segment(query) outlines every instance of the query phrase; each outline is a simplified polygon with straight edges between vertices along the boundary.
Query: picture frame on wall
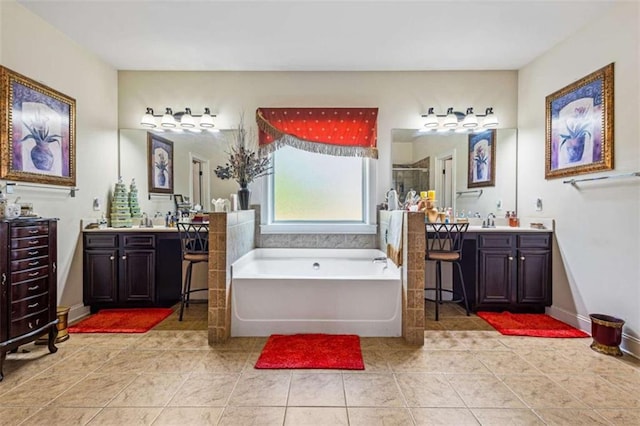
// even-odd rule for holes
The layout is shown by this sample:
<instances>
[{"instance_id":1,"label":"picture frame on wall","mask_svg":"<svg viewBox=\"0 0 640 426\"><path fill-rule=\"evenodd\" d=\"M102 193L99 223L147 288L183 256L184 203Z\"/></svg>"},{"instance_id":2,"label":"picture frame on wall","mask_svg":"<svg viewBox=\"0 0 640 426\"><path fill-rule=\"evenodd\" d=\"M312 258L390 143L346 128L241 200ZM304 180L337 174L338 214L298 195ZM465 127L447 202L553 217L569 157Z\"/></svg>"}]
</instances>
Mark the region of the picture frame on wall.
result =
<instances>
[{"instance_id":1,"label":"picture frame on wall","mask_svg":"<svg viewBox=\"0 0 640 426\"><path fill-rule=\"evenodd\" d=\"M605 170L611 170L613 165L614 85L614 64L612 63L557 91L546 97L545 166L545 179L571 176Z\"/></svg>"},{"instance_id":2,"label":"picture frame on wall","mask_svg":"<svg viewBox=\"0 0 640 426\"><path fill-rule=\"evenodd\" d=\"M76 146L75 139L76 105L75 99L5 67L0 66L0 179L74 187L76 183Z\"/></svg>"},{"instance_id":3,"label":"picture frame on wall","mask_svg":"<svg viewBox=\"0 0 640 426\"><path fill-rule=\"evenodd\" d=\"M469 160L467 188L474 188L495 186L495 171L496 151L495 147L496 141L496 130L492 129L468 135L468 156Z\"/></svg>"},{"instance_id":4,"label":"picture frame on wall","mask_svg":"<svg viewBox=\"0 0 640 426\"><path fill-rule=\"evenodd\" d=\"M174 184L174 149L173 142L149 132L147 134L148 158L148 192L152 193L173 194Z\"/></svg>"}]
</instances>

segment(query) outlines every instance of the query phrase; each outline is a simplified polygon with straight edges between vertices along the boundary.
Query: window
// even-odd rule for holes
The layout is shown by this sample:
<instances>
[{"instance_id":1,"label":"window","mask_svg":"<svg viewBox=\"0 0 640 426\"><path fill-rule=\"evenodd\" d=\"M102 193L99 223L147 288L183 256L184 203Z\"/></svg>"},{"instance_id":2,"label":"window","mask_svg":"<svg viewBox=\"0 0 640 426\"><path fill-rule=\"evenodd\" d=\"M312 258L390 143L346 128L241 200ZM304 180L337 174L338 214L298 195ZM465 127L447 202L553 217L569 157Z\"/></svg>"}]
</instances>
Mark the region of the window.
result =
<instances>
[{"instance_id":1,"label":"window","mask_svg":"<svg viewBox=\"0 0 640 426\"><path fill-rule=\"evenodd\" d=\"M358 157L342 157L312 153L289 147L284 147L274 153L274 173L272 177L272 222L342 222L365 223L365 205L367 181L365 174L365 159Z\"/></svg>"}]
</instances>

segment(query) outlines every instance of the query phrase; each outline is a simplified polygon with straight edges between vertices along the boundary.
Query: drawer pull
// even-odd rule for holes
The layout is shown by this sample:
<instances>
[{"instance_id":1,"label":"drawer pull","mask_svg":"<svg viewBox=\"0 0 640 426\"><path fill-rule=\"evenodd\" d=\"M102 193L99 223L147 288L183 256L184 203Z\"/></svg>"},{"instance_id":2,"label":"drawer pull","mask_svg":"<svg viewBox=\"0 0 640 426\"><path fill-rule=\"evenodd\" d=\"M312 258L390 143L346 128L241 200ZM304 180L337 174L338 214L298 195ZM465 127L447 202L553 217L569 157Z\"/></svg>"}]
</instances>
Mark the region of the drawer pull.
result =
<instances>
[{"instance_id":1,"label":"drawer pull","mask_svg":"<svg viewBox=\"0 0 640 426\"><path fill-rule=\"evenodd\" d=\"M39 264L39 261L32 261L34 262L29 262L28 265L31 266L35 266Z\"/></svg>"},{"instance_id":2,"label":"drawer pull","mask_svg":"<svg viewBox=\"0 0 640 426\"><path fill-rule=\"evenodd\" d=\"M38 232L38 230L29 230L29 232L28 230L29 234L37 234Z\"/></svg>"},{"instance_id":3,"label":"drawer pull","mask_svg":"<svg viewBox=\"0 0 640 426\"><path fill-rule=\"evenodd\" d=\"M36 255L40 252L36 250L34 251L30 251L26 254L31 255Z\"/></svg>"},{"instance_id":4,"label":"drawer pull","mask_svg":"<svg viewBox=\"0 0 640 426\"><path fill-rule=\"evenodd\" d=\"M38 289L39 287L39 285L35 285L37 286L29 287L28 286L28 291L33 291Z\"/></svg>"},{"instance_id":5,"label":"drawer pull","mask_svg":"<svg viewBox=\"0 0 640 426\"><path fill-rule=\"evenodd\" d=\"M40 272L32 272L34 273L29 273L28 276L30 277L34 277L40 274L38 273Z\"/></svg>"},{"instance_id":6,"label":"drawer pull","mask_svg":"<svg viewBox=\"0 0 640 426\"><path fill-rule=\"evenodd\" d=\"M36 303L29 305L28 304L28 308L31 308L29 309L37 307L39 304L37 301Z\"/></svg>"},{"instance_id":7,"label":"drawer pull","mask_svg":"<svg viewBox=\"0 0 640 426\"><path fill-rule=\"evenodd\" d=\"M2 285L5 285L6 283L6 273L3 272L2 275Z\"/></svg>"},{"instance_id":8,"label":"drawer pull","mask_svg":"<svg viewBox=\"0 0 640 426\"><path fill-rule=\"evenodd\" d=\"M33 326L31 322L29 322L28 325L30 329L33 329Z\"/></svg>"},{"instance_id":9,"label":"drawer pull","mask_svg":"<svg viewBox=\"0 0 640 426\"><path fill-rule=\"evenodd\" d=\"M56 271L56 267L57 269L56 262L53 262L52 267L54 274Z\"/></svg>"},{"instance_id":10,"label":"drawer pull","mask_svg":"<svg viewBox=\"0 0 640 426\"><path fill-rule=\"evenodd\" d=\"M31 245L37 245L39 242L39 240L31 240L33 241L29 241L28 244Z\"/></svg>"},{"instance_id":11,"label":"drawer pull","mask_svg":"<svg viewBox=\"0 0 640 426\"><path fill-rule=\"evenodd\" d=\"M36 325L39 325L39 319L36 319Z\"/></svg>"}]
</instances>

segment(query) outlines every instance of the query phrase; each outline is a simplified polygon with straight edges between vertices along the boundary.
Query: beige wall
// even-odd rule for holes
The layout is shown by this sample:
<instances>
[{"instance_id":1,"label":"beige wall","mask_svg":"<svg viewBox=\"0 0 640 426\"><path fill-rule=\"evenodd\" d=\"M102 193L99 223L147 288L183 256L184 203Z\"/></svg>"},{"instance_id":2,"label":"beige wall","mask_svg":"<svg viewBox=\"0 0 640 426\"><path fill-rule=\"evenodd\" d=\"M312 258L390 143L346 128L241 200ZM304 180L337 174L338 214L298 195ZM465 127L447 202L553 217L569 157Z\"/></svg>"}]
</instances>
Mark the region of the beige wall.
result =
<instances>
[{"instance_id":1,"label":"beige wall","mask_svg":"<svg viewBox=\"0 0 640 426\"><path fill-rule=\"evenodd\" d=\"M639 119L640 115L639 58L640 54L639 35L640 10L637 2L627 2L619 4L574 35L520 70L518 95L519 159L518 203L521 215L552 217L556 219L556 242L553 266L553 315L589 327L588 313L604 313L625 319L625 345L640 355L640 186L637 178L587 182L575 188L559 179L544 180L545 96L610 63L615 62L615 170L586 177L639 171L640 167ZM534 199L539 196L543 199L544 211L535 212Z\"/></svg>"},{"instance_id":2,"label":"beige wall","mask_svg":"<svg viewBox=\"0 0 640 426\"><path fill-rule=\"evenodd\" d=\"M147 106L163 112L165 107L182 108L189 106L194 112L208 106L217 114L216 125L220 128L235 128L243 111L247 128L255 127L255 110L259 107L379 107L378 136L379 158L377 162L377 188L375 194L378 203L384 200L384 194L391 182L391 128L419 128L423 125L421 116L431 105L441 112L451 105L460 110L472 105L478 112L489 106L493 106L501 121L501 127L516 128L517 100L517 71L450 72L167 72L119 71L119 128L139 128L139 121ZM255 196L260 195L258 185L251 185ZM252 194L252 203L258 201Z\"/></svg>"},{"instance_id":3,"label":"beige wall","mask_svg":"<svg viewBox=\"0 0 640 426\"><path fill-rule=\"evenodd\" d=\"M18 186L9 198L20 196L22 202L33 202L35 212L45 217L56 217L60 219L58 229L58 304L71 306L70 319L82 311L82 263L80 219L84 217L99 217L99 212L92 211L92 199L98 197L102 205L106 206L110 188L117 178L117 72L71 41L64 35L14 1L1 1L0 6L0 64L53 88L75 99L77 108L76 141L76 170L78 191L75 198L71 198L68 191L23 188Z\"/></svg>"}]
</instances>

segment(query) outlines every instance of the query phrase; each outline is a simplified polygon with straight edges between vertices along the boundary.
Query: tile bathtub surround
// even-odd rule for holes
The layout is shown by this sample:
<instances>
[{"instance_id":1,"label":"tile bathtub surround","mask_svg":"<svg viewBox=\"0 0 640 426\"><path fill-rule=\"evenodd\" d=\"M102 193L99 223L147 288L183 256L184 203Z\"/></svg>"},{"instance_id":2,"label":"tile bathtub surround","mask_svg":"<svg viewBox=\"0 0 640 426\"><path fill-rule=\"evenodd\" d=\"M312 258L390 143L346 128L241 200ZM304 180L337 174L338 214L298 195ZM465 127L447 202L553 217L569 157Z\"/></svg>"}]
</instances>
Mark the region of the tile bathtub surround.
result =
<instances>
[{"instance_id":1,"label":"tile bathtub surround","mask_svg":"<svg viewBox=\"0 0 640 426\"><path fill-rule=\"evenodd\" d=\"M406 272L406 276L403 275L403 336L408 343L414 345L424 345L423 332L425 324L424 293L424 286L425 266L424 255L426 250L424 218L424 214L420 212L407 212L403 226L403 268Z\"/></svg>"},{"instance_id":2,"label":"tile bathtub surround","mask_svg":"<svg viewBox=\"0 0 640 426\"><path fill-rule=\"evenodd\" d=\"M143 334L74 334L68 341L60 343L58 353L49 354L46 346L25 345L16 353L7 354L5 378L0 384L0 422L4 425L71 424L192 425L228 425L251 424L284 425L318 424L345 425L405 425L454 424L458 425L571 424L636 425L640 420L640 361L629 356L615 358L597 353L589 348L592 339L548 339L501 335L495 331L424 331L424 346L409 345L401 338L362 338L365 371L329 370L257 370L253 367L267 338L231 338L226 342L211 346L207 344L207 330L153 330ZM558 372L556 364L566 365L571 361L581 368Z\"/></svg>"},{"instance_id":3,"label":"tile bathtub surround","mask_svg":"<svg viewBox=\"0 0 640 426\"><path fill-rule=\"evenodd\" d=\"M378 242L376 234L261 234L260 239L260 248L325 248L348 249L374 249L378 248Z\"/></svg>"},{"instance_id":4,"label":"tile bathtub surround","mask_svg":"<svg viewBox=\"0 0 640 426\"><path fill-rule=\"evenodd\" d=\"M210 213L209 238L210 244L208 268L208 343L215 344L226 341L230 335L231 308L230 303L230 265L239 258L255 248L255 224L256 212L251 210L226 213Z\"/></svg>"}]
</instances>

